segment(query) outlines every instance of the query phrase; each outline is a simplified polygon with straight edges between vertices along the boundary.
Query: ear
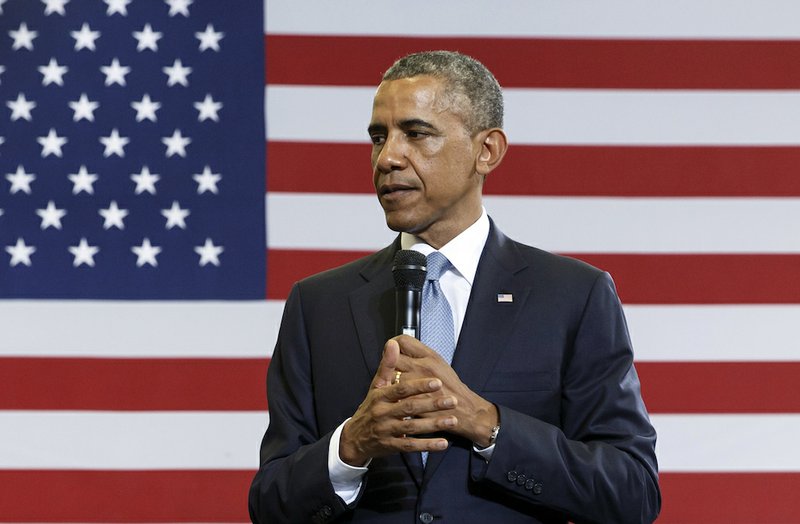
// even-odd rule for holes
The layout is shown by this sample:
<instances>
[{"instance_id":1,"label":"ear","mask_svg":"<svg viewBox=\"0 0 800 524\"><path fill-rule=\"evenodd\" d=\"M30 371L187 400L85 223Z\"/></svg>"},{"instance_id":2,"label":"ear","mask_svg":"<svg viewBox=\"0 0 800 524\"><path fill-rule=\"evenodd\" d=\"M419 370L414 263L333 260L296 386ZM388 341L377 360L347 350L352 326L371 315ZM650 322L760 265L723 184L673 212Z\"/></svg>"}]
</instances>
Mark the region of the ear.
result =
<instances>
[{"instance_id":1,"label":"ear","mask_svg":"<svg viewBox=\"0 0 800 524\"><path fill-rule=\"evenodd\" d=\"M508 146L507 138L503 130L498 128L493 128L479 132L477 137L480 142L480 147L476 163L476 169L477 173L485 177L500 164L507 150Z\"/></svg>"}]
</instances>

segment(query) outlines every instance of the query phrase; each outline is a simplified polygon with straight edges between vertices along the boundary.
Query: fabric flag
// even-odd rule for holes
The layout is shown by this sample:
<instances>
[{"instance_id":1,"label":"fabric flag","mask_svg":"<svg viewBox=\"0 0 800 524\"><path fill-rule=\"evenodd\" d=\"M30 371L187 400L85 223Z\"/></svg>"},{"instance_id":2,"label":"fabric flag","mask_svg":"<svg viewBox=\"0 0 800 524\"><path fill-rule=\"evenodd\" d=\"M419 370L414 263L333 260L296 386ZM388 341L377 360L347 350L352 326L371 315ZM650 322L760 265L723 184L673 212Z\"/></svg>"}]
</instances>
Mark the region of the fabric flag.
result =
<instances>
[{"instance_id":1,"label":"fabric flag","mask_svg":"<svg viewBox=\"0 0 800 524\"><path fill-rule=\"evenodd\" d=\"M797 133L800 109L800 6L787 0L764 3L706 0L647 3L619 0L587 2L512 0L491 6L478 0L406 1L401 9L391 3L309 0L235 0L0 0L0 371L0 522L247 522L246 495L266 424L264 378L285 298L293 281L381 248L393 239L371 188L367 126L375 86L390 63L407 52L441 48L459 50L484 61L504 87L510 152L485 187L487 211L507 235L537 247L575 256L611 272L625 306L644 396L656 427L664 504L660 522L797 522L800 455L794 442L800 430L800 351L793 328L800 322L800 145Z\"/></svg>"}]
</instances>

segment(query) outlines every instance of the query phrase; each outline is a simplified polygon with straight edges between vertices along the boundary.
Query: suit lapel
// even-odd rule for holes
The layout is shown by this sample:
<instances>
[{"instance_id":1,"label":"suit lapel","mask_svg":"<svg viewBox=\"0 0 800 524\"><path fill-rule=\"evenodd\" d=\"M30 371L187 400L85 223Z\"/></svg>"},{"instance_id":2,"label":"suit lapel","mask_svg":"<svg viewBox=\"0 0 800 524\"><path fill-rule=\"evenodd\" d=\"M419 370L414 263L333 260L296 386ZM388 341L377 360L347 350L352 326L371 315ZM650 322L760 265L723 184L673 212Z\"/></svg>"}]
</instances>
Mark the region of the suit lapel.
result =
<instances>
[{"instance_id":1,"label":"suit lapel","mask_svg":"<svg viewBox=\"0 0 800 524\"><path fill-rule=\"evenodd\" d=\"M350 306L362 353L370 376L374 376L380 362L383 347L386 341L394 335L394 319L395 315L394 294L394 284L391 272L391 266L394 254L399 248L399 239L394 243L376 254L360 273L366 283L350 293Z\"/></svg>"},{"instance_id":2,"label":"suit lapel","mask_svg":"<svg viewBox=\"0 0 800 524\"><path fill-rule=\"evenodd\" d=\"M517 285L516 274L527 268L527 263L510 240L497 230L492 221L486 246L483 251L472 288L464 322L457 344L452 364L460 379L473 391L480 393L506 348L506 341L512 332L530 292L530 288ZM425 470L425 478L432 477L447 452L433 453L429 456ZM514 298L509 302L498 299L498 294L510 295Z\"/></svg>"}]
</instances>

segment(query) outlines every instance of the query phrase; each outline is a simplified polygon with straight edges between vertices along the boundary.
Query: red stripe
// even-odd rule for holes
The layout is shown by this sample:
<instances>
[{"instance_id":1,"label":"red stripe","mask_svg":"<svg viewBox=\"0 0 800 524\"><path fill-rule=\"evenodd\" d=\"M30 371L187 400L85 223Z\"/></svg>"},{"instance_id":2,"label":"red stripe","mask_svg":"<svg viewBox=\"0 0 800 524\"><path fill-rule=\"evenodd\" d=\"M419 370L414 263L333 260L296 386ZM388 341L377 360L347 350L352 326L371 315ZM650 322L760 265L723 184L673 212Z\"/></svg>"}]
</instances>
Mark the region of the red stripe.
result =
<instances>
[{"instance_id":1,"label":"red stripe","mask_svg":"<svg viewBox=\"0 0 800 524\"><path fill-rule=\"evenodd\" d=\"M695 363L675 362L637 362L636 366L642 385L642 394L649 411L653 413L800 413L800 362L699 362Z\"/></svg>"},{"instance_id":2,"label":"red stripe","mask_svg":"<svg viewBox=\"0 0 800 524\"><path fill-rule=\"evenodd\" d=\"M241 411L265 409L265 361L260 359L205 361L177 361L117 359L2 358L0 362L0 409L19 410L146 410L150 411L173 410ZM637 362L645 401L651 413L800 413L800 397L797 393L800 382L800 362L736 362Z\"/></svg>"},{"instance_id":3,"label":"red stripe","mask_svg":"<svg viewBox=\"0 0 800 524\"><path fill-rule=\"evenodd\" d=\"M60 410L206 410L262 411L266 409L265 382L268 359L103 359L81 358L1 358L0 363L0 409L30 410L35 409Z\"/></svg>"},{"instance_id":4,"label":"red stripe","mask_svg":"<svg viewBox=\"0 0 800 524\"><path fill-rule=\"evenodd\" d=\"M556 39L530 38L406 37L266 35L266 76L269 84L377 86L383 73L398 57L411 52L435 49L452 49L471 55L484 63L505 87L576 88L705 89L797 89L800 85L800 41L714 40Z\"/></svg>"},{"instance_id":5,"label":"red stripe","mask_svg":"<svg viewBox=\"0 0 800 524\"><path fill-rule=\"evenodd\" d=\"M485 187L485 194L501 195L624 196L800 196L800 178L797 174L797 167L800 163L800 147L661 147L571 146L512 145L501 166L491 174ZM273 142L268 143L267 187L270 192L372 193L369 144Z\"/></svg>"},{"instance_id":6,"label":"red stripe","mask_svg":"<svg viewBox=\"0 0 800 524\"><path fill-rule=\"evenodd\" d=\"M32 471L2 470L0 474L0 522L247 522L246 495L254 472L244 471ZM800 473L661 473L660 479L664 505L658 523L705 523L710 524L736 522L782 523L795 522L800 511L800 499L797 495L800 484Z\"/></svg>"},{"instance_id":7,"label":"red stripe","mask_svg":"<svg viewBox=\"0 0 800 524\"><path fill-rule=\"evenodd\" d=\"M800 304L800 255L660 254L579 254L574 256L611 273L617 285L620 296L625 304ZM337 266L368 253L361 252L284 250L272 249L267 252L268 265L267 297L271 299L285 299L293 282L315 273Z\"/></svg>"},{"instance_id":8,"label":"red stripe","mask_svg":"<svg viewBox=\"0 0 800 524\"><path fill-rule=\"evenodd\" d=\"M800 473L665 473L660 475L663 503L659 524L717 524L740 523L786 524L800 521Z\"/></svg>"},{"instance_id":9,"label":"red stripe","mask_svg":"<svg viewBox=\"0 0 800 524\"><path fill-rule=\"evenodd\" d=\"M246 471L45 471L0 470L0 522L250 522L247 510L247 494L254 472Z\"/></svg>"}]
</instances>

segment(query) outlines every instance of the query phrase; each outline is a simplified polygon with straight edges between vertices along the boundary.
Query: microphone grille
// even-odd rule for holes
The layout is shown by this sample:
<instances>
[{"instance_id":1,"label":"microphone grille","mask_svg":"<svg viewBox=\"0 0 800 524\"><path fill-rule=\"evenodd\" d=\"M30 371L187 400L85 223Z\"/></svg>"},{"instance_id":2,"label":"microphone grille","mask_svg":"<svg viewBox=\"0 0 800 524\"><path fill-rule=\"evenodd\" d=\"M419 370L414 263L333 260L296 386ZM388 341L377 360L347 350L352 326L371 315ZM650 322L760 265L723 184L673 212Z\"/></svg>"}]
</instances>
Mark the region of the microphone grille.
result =
<instances>
[{"instance_id":1,"label":"microphone grille","mask_svg":"<svg viewBox=\"0 0 800 524\"><path fill-rule=\"evenodd\" d=\"M422 254L413 250L399 250L395 255L392 271L396 287L401 288L411 288L417 290L421 290L425 280L427 271L427 258Z\"/></svg>"}]
</instances>

